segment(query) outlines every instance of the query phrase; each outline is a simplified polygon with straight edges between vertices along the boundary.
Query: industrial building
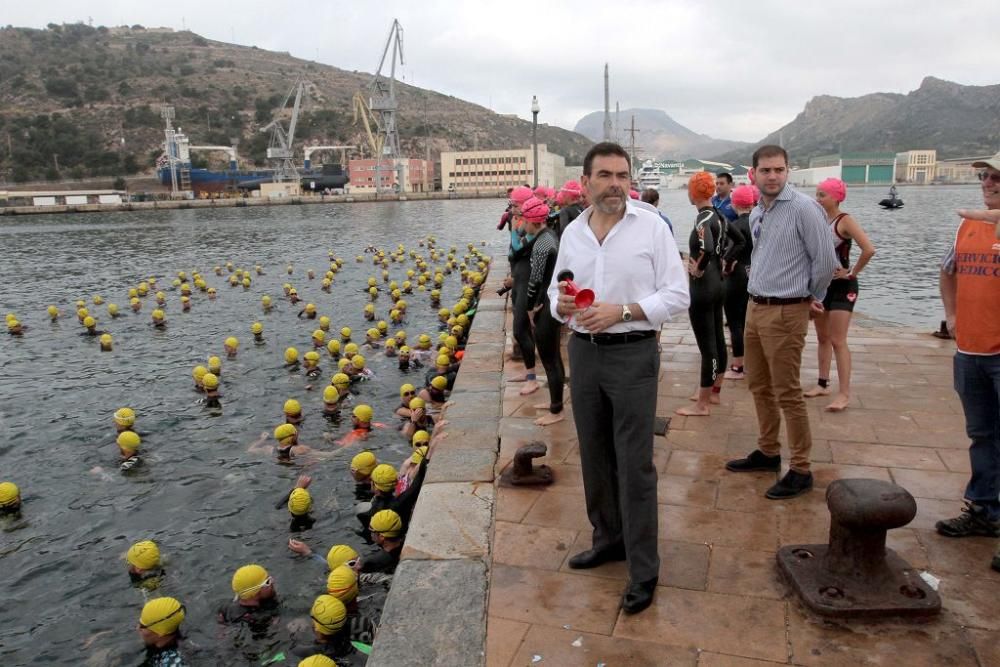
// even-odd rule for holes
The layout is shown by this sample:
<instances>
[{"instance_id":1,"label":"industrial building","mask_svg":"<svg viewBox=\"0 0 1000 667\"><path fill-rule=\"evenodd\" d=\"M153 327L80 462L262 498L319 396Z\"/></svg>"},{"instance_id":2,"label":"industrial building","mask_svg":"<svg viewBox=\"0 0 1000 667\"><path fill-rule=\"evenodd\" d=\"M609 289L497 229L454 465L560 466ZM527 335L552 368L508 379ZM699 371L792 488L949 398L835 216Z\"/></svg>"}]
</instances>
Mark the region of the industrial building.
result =
<instances>
[{"instance_id":1,"label":"industrial building","mask_svg":"<svg viewBox=\"0 0 1000 667\"><path fill-rule=\"evenodd\" d=\"M993 155L985 155L941 160L936 163L934 181L940 183L977 183L977 173L979 169L971 167L973 162L989 160Z\"/></svg>"},{"instance_id":2,"label":"industrial building","mask_svg":"<svg viewBox=\"0 0 1000 667\"><path fill-rule=\"evenodd\" d=\"M894 152L852 152L848 153L818 156L810 160L809 169L791 172L795 175L793 183L804 185L814 185L825 178L836 177L851 185L888 185L893 183L895 179L897 158Z\"/></svg>"},{"instance_id":3,"label":"industrial building","mask_svg":"<svg viewBox=\"0 0 1000 667\"><path fill-rule=\"evenodd\" d=\"M375 159L350 159L349 164L349 191L354 193L397 192L405 193L414 192L428 192L432 189L433 164L423 159L405 158L381 159L381 164L377 164ZM380 180L376 186L376 178Z\"/></svg>"},{"instance_id":4,"label":"industrial building","mask_svg":"<svg viewBox=\"0 0 1000 667\"><path fill-rule=\"evenodd\" d=\"M896 154L896 169L895 176L897 182L903 183L924 184L933 182L936 178L936 165L937 161L936 150L912 150Z\"/></svg>"},{"instance_id":5,"label":"industrial building","mask_svg":"<svg viewBox=\"0 0 1000 667\"><path fill-rule=\"evenodd\" d=\"M457 192L492 190L503 191L510 187L526 184L535 185L535 170L532 146L524 148L450 152L441 152L441 184L443 190ZM562 156L548 152L546 144L538 144L538 185L558 188L565 182L565 160Z\"/></svg>"}]
</instances>

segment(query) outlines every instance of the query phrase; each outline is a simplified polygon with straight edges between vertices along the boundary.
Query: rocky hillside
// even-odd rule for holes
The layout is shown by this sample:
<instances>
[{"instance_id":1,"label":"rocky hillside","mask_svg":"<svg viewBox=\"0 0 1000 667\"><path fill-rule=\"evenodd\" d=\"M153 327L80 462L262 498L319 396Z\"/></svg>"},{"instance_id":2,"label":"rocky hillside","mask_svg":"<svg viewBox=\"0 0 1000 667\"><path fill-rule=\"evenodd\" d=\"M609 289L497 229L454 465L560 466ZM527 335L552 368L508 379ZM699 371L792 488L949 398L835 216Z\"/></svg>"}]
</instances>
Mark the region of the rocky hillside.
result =
<instances>
[{"instance_id":1,"label":"rocky hillside","mask_svg":"<svg viewBox=\"0 0 1000 667\"><path fill-rule=\"evenodd\" d=\"M176 123L196 144L229 145L236 138L242 159L263 166L268 137L258 130L268 123L298 76L308 81L297 132L297 142L358 145L364 142L363 126L353 123L352 96L368 84L371 74L351 72L273 52L209 40L192 33L136 26L111 28L52 24L46 29L0 28L0 182L135 174L152 169L163 139L160 105L171 104L176 108ZM428 144L433 159L443 150L487 149L531 144L531 124L437 92L400 83L398 125L405 154L424 158ZM591 142L577 133L540 124L537 139L572 164L580 164Z\"/></svg>"},{"instance_id":2,"label":"rocky hillside","mask_svg":"<svg viewBox=\"0 0 1000 667\"><path fill-rule=\"evenodd\" d=\"M618 131L619 137L623 144L628 144L630 139L624 128L631 126L632 116L639 131L636 137L636 144L642 148L641 155L646 158L667 159L708 158L717 154L741 148L749 145L742 142L716 139L704 134L698 134L677 122L661 109L626 109L617 114L621 126ZM575 125L575 131L595 141L601 140L603 136L603 111L596 111L585 116Z\"/></svg>"},{"instance_id":3,"label":"rocky hillside","mask_svg":"<svg viewBox=\"0 0 1000 667\"><path fill-rule=\"evenodd\" d=\"M748 164L754 148L767 143L782 143L789 151L794 163L807 167L809 158L819 155L852 151L901 151L913 149L937 149L939 158L957 157L995 153L1000 147L1000 85L967 86L927 76L918 89L907 94L874 93L855 98L842 98L824 95L813 98L793 121L746 149L727 152L722 159Z\"/></svg>"}]
</instances>

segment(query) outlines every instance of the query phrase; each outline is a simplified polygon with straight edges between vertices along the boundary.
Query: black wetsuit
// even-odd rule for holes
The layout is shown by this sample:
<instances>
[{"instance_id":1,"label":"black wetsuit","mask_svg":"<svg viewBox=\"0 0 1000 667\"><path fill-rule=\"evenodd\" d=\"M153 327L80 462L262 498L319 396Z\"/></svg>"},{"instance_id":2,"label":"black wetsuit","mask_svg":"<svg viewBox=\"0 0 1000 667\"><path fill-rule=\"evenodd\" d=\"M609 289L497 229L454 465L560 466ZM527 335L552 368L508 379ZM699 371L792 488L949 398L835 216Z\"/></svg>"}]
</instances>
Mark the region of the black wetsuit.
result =
<instances>
[{"instance_id":1,"label":"black wetsuit","mask_svg":"<svg viewBox=\"0 0 1000 667\"><path fill-rule=\"evenodd\" d=\"M377 572L389 574L393 574L400 560L402 545L401 544L390 552L380 548L377 552L369 554L363 556L361 563L361 573L372 573Z\"/></svg>"},{"instance_id":2,"label":"black wetsuit","mask_svg":"<svg viewBox=\"0 0 1000 667\"><path fill-rule=\"evenodd\" d=\"M277 598L273 597L262 601L259 606L251 607L242 606L237 602L229 602L218 610L218 619L221 624L245 624L250 630L253 637L259 637L265 635L270 625L280 615L280 606Z\"/></svg>"},{"instance_id":3,"label":"black wetsuit","mask_svg":"<svg viewBox=\"0 0 1000 667\"><path fill-rule=\"evenodd\" d=\"M530 324L527 303L527 291L531 273L531 265L530 261L534 239L530 240L523 238L521 248L515 251L512 247L510 254L511 273L513 280L512 296L513 310L513 335L521 351L525 368L533 369L536 362L534 335Z\"/></svg>"},{"instance_id":4,"label":"black wetsuit","mask_svg":"<svg viewBox=\"0 0 1000 667\"><path fill-rule=\"evenodd\" d=\"M544 227L534 239L530 261L530 275L526 293L526 308L529 312L541 303L541 307L533 316L535 342L546 374L550 396L550 413L557 414L562 411L565 376L560 347L561 323L552 316L547 290L552 278L558 251L558 238L555 232Z\"/></svg>"},{"instance_id":5,"label":"black wetsuit","mask_svg":"<svg viewBox=\"0 0 1000 667\"><path fill-rule=\"evenodd\" d=\"M704 273L701 277L690 276L690 299L689 316L701 356L700 388L706 388L714 386L719 370L726 365L726 348L723 327L723 306L724 296L721 263L723 248L723 219L713 207L705 207L698 210L696 221L689 240L690 257L697 262L697 268Z\"/></svg>"},{"instance_id":6,"label":"black wetsuit","mask_svg":"<svg viewBox=\"0 0 1000 667\"><path fill-rule=\"evenodd\" d=\"M828 288L823 304L826 311L839 310L852 312L858 295L859 285L856 277L833 279ZM850 269L850 253L852 242L851 238L840 235L838 224L847 213L840 213L831 223L831 230L837 240L835 250L842 268Z\"/></svg>"},{"instance_id":7,"label":"black wetsuit","mask_svg":"<svg viewBox=\"0 0 1000 667\"><path fill-rule=\"evenodd\" d=\"M418 471L407 489L397 496L393 495L374 495L371 501L371 507L369 511L357 515L358 520L362 523L363 530L368 531L371 517L378 512L387 509L395 511L400 517L403 523L404 527L408 525L421 487L426 475L427 459L421 461Z\"/></svg>"},{"instance_id":8,"label":"black wetsuit","mask_svg":"<svg viewBox=\"0 0 1000 667\"><path fill-rule=\"evenodd\" d=\"M579 203L574 203L560 209L558 213L558 224L554 227L557 234L561 239L561 235L568 225L580 215L583 211L583 207Z\"/></svg>"},{"instance_id":9,"label":"black wetsuit","mask_svg":"<svg viewBox=\"0 0 1000 667\"><path fill-rule=\"evenodd\" d=\"M749 225L749 214L741 214L729 225L743 236L745 241L738 252L733 251L728 261L735 263L731 272L725 279L725 314L730 332L733 356L742 358L744 354L744 330L749 297L747 287L753 245Z\"/></svg>"}]
</instances>

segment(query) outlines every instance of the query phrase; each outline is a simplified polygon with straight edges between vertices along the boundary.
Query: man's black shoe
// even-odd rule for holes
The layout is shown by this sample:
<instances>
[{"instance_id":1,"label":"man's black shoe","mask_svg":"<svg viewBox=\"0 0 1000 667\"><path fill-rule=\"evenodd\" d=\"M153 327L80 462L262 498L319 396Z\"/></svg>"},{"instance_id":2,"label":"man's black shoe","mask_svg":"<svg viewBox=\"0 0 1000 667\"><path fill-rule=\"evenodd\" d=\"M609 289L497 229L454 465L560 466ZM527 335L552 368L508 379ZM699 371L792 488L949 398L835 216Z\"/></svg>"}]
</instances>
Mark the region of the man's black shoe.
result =
<instances>
[{"instance_id":1,"label":"man's black shoe","mask_svg":"<svg viewBox=\"0 0 1000 667\"><path fill-rule=\"evenodd\" d=\"M635 583L630 583L626 589L624 594L622 607L624 612L628 614L635 614L647 608L652 603L658 579L654 578L645 582Z\"/></svg>"},{"instance_id":2,"label":"man's black shoe","mask_svg":"<svg viewBox=\"0 0 1000 667\"><path fill-rule=\"evenodd\" d=\"M813 477L811 473L800 473L793 470L789 470L786 475L768 490L765 495L768 499L786 499L795 497L811 489L813 485Z\"/></svg>"},{"instance_id":3,"label":"man's black shoe","mask_svg":"<svg viewBox=\"0 0 1000 667\"><path fill-rule=\"evenodd\" d=\"M734 472L768 471L775 472L780 471L781 459L780 455L771 456L765 455L761 450L754 450L745 458L728 461L725 466L727 470Z\"/></svg>"},{"instance_id":4,"label":"man's black shoe","mask_svg":"<svg viewBox=\"0 0 1000 667\"><path fill-rule=\"evenodd\" d=\"M626 560L625 547L619 546L600 549L592 549L581 552L571 557L568 562L569 567L573 569L586 569L593 568L608 562Z\"/></svg>"}]
</instances>

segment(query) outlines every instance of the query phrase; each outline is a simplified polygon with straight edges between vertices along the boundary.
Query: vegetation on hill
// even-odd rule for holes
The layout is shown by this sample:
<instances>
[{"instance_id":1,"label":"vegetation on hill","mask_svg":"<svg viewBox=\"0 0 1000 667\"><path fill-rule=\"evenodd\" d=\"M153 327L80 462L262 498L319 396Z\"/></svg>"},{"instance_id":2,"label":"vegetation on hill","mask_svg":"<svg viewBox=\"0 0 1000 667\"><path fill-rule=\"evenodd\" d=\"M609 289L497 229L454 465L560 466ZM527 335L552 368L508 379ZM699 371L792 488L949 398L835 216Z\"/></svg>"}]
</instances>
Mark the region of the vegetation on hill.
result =
<instances>
[{"instance_id":1,"label":"vegetation on hill","mask_svg":"<svg viewBox=\"0 0 1000 667\"><path fill-rule=\"evenodd\" d=\"M270 121L298 77L308 82L295 139L301 156L300 143L366 145L363 127L353 122L352 96L367 87L371 74L351 72L273 52L209 40L191 32L139 26L93 27L82 24L49 25L45 30L9 27L0 29L0 181L118 176L150 171L162 151L163 127L159 108L166 103L175 106L175 122L197 145L237 145L244 166L264 166L268 135L258 131ZM404 154L435 159L442 150L489 149L531 144L531 122L496 114L487 109L449 96L400 83L398 125ZM591 142L579 134L540 124L537 139L572 164L580 164ZM224 164L224 156L193 154L195 165Z\"/></svg>"}]
</instances>

